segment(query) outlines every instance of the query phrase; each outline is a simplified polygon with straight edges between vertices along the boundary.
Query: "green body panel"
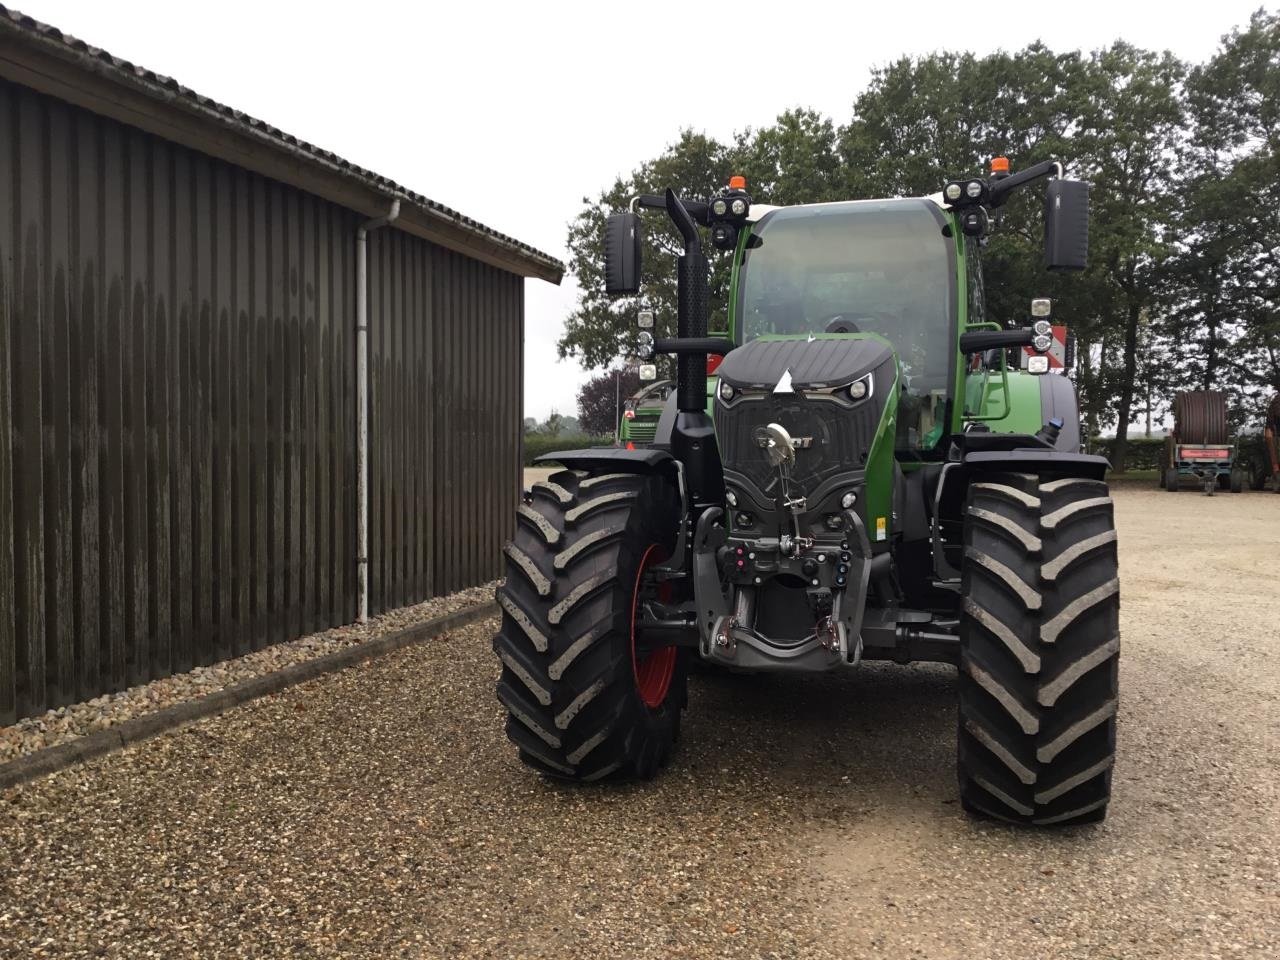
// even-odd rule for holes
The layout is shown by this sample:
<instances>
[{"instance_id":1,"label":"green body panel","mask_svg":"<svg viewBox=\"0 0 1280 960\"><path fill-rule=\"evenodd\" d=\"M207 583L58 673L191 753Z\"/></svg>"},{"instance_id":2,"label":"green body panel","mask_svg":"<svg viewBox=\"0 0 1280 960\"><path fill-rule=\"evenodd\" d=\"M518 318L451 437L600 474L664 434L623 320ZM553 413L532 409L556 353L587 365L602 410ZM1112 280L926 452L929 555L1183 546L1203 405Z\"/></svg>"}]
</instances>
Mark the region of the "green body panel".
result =
<instances>
[{"instance_id":1,"label":"green body panel","mask_svg":"<svg viewBox=\"0 0 1280 960\"><path fill-rule=\"evenodd\" d=\"M1007 371L1007 392L1006 379L994 371L982 370L968 377L966 381L965 408L976 415L972 419L985 421L994 432L1034 434L1043 426L1041 415L1041 376L1014 370Z\"/></svg>"}]
</instances>

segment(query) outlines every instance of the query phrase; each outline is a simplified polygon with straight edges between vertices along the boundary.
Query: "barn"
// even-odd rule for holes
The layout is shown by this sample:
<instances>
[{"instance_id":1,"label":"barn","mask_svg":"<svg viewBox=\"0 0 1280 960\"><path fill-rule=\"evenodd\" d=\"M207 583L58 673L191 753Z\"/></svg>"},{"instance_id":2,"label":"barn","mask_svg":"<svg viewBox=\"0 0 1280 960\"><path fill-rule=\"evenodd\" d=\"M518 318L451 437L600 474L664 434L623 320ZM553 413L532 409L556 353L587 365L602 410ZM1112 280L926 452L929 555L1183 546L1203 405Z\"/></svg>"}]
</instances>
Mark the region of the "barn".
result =
<instances>
[{"instance_id":1,"label":"barn","mask_svg":"<svg viewBox=\"0 0 1280 960\"><path fill-rule=\"evenodd\" d=\"M564 266L552 257L311 144L13 11L0 7L0 724L496 578L520 480L525 279L559 282Z\"/></svg>"}]
</instances>

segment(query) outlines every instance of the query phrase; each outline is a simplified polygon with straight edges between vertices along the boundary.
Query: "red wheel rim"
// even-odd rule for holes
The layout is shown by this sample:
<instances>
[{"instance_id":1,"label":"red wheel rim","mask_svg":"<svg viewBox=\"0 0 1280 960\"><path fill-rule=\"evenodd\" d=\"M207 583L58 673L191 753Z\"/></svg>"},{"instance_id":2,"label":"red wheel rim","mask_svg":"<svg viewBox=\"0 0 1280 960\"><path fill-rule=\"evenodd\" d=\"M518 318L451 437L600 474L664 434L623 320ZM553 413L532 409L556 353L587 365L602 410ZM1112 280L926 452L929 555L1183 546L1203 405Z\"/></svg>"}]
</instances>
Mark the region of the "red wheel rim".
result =
<instances>
[{"instance_id":1,"label":"red wheel rim","mask_svg":"<svg viewBox=\"0 0 1280 960\"><path fill-rule=\"evenodd\" d=\"M660 562L664 558L658 554L658 544L653 544L645 551L638 569L635 582L631 615L631 648L633 669L638 693L645 705L652 709L661 706L667 696L677 661L677 648L669 646L651 651L641 659L636 650L636 617L639 603L641 582L645 571ZM663 584L659 590L669 592L669 584Z\"/></svg>"}]
</instances>

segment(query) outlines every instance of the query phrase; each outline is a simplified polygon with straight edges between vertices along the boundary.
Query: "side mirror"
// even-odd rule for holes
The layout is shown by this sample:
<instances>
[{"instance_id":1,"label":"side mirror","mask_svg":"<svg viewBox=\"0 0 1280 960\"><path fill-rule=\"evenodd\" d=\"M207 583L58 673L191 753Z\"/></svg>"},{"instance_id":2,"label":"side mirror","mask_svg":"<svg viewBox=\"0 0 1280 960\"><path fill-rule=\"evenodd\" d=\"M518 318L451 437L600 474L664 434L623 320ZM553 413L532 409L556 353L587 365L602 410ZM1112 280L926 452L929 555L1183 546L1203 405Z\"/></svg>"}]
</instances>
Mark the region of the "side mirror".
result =
<instances>
[{"instance_id":1,"label":"side mirror","mask_svg":"<svg viewBox=\"0 0 1280 960\"><path fill-rule=\"evenodd\" d=\"M612 296L637 294L640 288L641 246L640 217L635 212L611 213L607 219L604 242L605 292Z\"/></svg>"},{"instance_id":2,"label":"side mirror","mask_svg":"<svg viewBox=\"0 0 1280 960\"><path fill-rule=\"evenodd\" d=\"M1088 183L1057 178L1047 183L1045 199L1045 256L1046 268L1051 271L1082 270L1087 267L1088 243Z\"/></svg>"}]
</instances>

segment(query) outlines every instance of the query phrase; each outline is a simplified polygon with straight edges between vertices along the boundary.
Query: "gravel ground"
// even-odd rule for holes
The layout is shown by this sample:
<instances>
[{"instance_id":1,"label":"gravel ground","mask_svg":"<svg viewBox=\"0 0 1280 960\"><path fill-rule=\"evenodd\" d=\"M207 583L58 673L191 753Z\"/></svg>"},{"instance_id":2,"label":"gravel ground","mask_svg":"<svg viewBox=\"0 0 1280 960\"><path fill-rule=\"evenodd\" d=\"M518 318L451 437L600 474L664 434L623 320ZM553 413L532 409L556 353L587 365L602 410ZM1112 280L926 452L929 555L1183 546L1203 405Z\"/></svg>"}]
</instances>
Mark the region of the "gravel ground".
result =
<instances>
[{"instance_id":1,"label":"gravel ground","mask_svg":"<svg viewBox=\"0 0 1280 960\"><path fill-rule=\"evenodd\" d=\"M335 674L0 795L0 952L12 956L676 957L1190 958L1280 956L1280 674L1274 649L1280 604L1274 573L1280 533L1280 499L1269 493L1214 497L1123 488L1116 493L1124 581L1121 743L1111 818L1103 825L1047 834L969 821L959 812L953 771L955 683L948 668L878 666L827 679L696 676L681 748L667 771L651 784L571 788L537 779L518 765L502 737L486 623Z\"/></svg>"},{"instance_id":2,"label":"gravel ground","mask_svg":"<svg viewBox=\"0 0 1280 960\"><path fill-rule=\"evenodd\" d=\"M276 645L233 659L56 709L0 729L0 762L68 741L180 702L197 699L232 685L347 647L359 644L448 613L492 599L497 581L377 616L365 624L351 624Z\"/></svg>"}]
</instances>

